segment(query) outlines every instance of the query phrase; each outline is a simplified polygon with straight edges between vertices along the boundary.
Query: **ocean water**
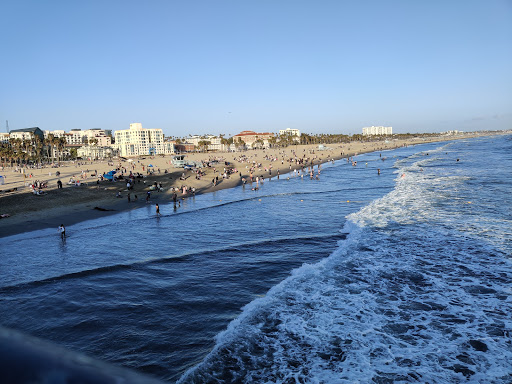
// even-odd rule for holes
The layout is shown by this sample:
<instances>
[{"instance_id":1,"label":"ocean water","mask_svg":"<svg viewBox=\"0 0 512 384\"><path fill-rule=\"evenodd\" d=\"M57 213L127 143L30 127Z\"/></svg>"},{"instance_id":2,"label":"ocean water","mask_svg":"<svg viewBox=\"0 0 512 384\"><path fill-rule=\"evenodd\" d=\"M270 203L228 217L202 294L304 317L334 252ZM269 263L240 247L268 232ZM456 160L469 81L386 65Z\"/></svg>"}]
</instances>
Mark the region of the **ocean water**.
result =
<instances>
[{"instance_id":1,"label":"ocean water","mask_svg":"<svg viewBox=\"0 0 512 384\"><path fill-rule=\"evenodd\" d=\"M170 382L191 383L247 382L270 383L512 383L512 135L422 145L356 156L357 167L344 160L322 166L319 180L282 175L280 179L266 180L256 192L248 186L194 197L174 211L172 205L159 203L164 217L155 218L153 205L68 227L69 238L62 243L55 228L0 238L0 324L31 334L108 362L129 367Z\"/></svg>"}]
</instances>

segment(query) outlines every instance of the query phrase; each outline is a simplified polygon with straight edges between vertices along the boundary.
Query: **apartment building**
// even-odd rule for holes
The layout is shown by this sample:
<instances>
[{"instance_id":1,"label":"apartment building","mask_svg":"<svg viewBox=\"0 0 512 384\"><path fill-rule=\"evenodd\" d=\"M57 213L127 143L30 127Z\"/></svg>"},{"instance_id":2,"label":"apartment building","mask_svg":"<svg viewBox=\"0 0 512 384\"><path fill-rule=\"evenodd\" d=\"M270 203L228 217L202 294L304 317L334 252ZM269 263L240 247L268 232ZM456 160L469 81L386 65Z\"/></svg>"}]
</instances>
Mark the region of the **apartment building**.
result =
<instances>
[{"instance_id":1,"label":"apartment building","mask_svg":"<svg viewBox=\"0 0 512 384\"><path fill-rule=\"evenodd\" d=\"M50 134L55 137L60 138L64 137L66 140L66 144L75 146L80 145L86 145L91 142L91 139L96 139L97 143L95 144L98 146L110 146L112 143L111 137L107 134L112 130L105 130L98 128L95 128L82 131L81 129L72 129L69 133L63 130L45 131L44 133L45 139Z\"/></svg>"},{"instance_id":2,"label":"apartment building","mask_svg":"<svg viewBox=\"0 0 512 384\"><path fill-rule=\"evenodd\" d=\"M123 130L115 131L115 146L119 151L119 155L125 157L144 155L169 154L174 153L174 145L170 142L164 142L164 137L162 129L157 129L143 128L141 123L131 123L129 129Z\"/></svg>"},{"instance_id":3,"label":"apartment building","mask_svg":"<svg viewBox=\"0 0 512 384\"><path fill-rule=\"evenodd\" d=\"M372 127L364 127L362 130L362 134L366 136L373 135L392 135L392 127L374 126L370 126Z\"/></svg>"}]
</instances>

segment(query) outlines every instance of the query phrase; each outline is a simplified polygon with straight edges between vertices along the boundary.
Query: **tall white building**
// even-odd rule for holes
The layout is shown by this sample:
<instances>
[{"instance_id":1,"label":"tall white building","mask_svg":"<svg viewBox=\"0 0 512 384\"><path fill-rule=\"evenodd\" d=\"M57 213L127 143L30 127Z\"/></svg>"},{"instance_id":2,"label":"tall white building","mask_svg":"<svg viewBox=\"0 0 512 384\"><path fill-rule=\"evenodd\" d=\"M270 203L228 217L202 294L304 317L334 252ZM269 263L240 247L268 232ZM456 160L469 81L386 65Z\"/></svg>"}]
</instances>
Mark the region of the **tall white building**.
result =
<instances>
[{"instance_id":1,"label":"tall white building","mask_svg":"<svg viewBox=\"0 0 512 384\"><path fill-rule=\"evenodd\" d=\"M164 137L162 129L156 129L142 128L142 123L131 123L129 129L123 130L115 131L115 145L119 151L119 155L123 157L145 155L168 154L174 153L174 145L169 142L164 142Z\"/></svg>"},{"instance_id":2,"label":"tall white building","mask_svg":"<svg viewBox=\"0 0 512 384\"><path fill-rule=\"evenodd\" d=\"M392 127L374 126L370 126L372 127L364 127L362 130L362 134L366 136L371 135L392 135Z\"/></svg>"}]
</instances>

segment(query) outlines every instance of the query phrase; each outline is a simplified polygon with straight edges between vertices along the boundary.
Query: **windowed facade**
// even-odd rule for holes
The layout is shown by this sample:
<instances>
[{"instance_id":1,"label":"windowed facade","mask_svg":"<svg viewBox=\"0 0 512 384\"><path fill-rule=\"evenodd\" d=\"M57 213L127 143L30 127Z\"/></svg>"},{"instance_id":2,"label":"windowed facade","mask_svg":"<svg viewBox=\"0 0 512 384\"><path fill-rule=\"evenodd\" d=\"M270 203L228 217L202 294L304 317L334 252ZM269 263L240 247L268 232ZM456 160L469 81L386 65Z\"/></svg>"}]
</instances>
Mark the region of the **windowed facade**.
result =
<instances>
[{"instance_id":1,"label":"windowed facade","mask_svg":"<svg viewBox=\"0 0 512 384\"><path fill-rule=\"evenodd\" d=\"M141 123L130 123L130 129L126 130L115 131L115 144L119 151L119 155L126 157L144 155L169 154L174 153L174 146L165 145L164 141L164 137L162 129L153 129L143 128Z\"/></svg>"}]
</instances>

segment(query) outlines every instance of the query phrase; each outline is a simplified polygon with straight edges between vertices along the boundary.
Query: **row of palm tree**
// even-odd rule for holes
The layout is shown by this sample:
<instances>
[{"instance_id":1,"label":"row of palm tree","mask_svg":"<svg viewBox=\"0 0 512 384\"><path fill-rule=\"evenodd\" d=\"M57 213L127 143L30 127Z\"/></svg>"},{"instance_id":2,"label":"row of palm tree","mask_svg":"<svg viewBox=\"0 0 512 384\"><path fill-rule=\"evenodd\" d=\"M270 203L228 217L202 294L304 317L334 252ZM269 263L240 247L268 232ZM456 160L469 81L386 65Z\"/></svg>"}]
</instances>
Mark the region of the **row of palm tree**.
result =
<instances>
[{"instance_id":1,"label":"row of palm tree","mask_svg":"<svg viewBox=\"0 0 512 384\"><path fill-rule=\"evenodd\" d=\"M7 164L19 164L26 163L30 161L40 164L45 161L49 163L53 161L60 161L64 156L64 150L66 143L65 138L60 138L50 134L42 140L38 135L30 139L10 138L8 143L0 143L0 161L4 167Z\"/></svg>"}]
</instances>

